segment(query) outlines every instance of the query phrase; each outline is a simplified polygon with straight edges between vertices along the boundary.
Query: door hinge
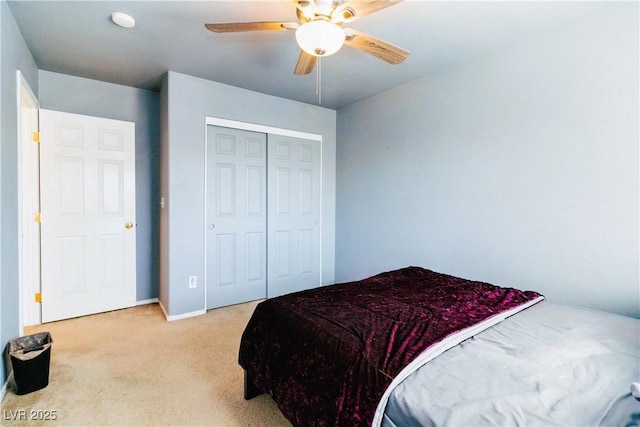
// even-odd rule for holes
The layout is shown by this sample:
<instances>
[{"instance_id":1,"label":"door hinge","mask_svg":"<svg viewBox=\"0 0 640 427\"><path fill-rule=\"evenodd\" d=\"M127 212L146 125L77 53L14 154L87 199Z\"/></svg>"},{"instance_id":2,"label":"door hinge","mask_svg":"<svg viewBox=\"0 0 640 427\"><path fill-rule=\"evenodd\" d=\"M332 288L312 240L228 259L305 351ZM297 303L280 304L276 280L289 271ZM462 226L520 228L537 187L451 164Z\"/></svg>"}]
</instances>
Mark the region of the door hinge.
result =
<instances>
[{"instance_id":1,"label":"door hinge","mask_svg":"<svg viewBox=\"0 0 640 427\"><path fill-rule=\"evenodd\" d=\"M42 301L42 296L40 292L36 293L35 294L35 302L37 303L41 303Z\"/></svg>"},{"instance_id":2,"label":"door hinge","mask_svg":"<svg viewBox=\"0 0 640 427\"><path fill-rule=\"evenodd\" d=\"M37 132L33 132L33 142L39 143L40 141L40 133L36 131Z\"/></svg>"},{"instance_id":3,"label":"door hinge","mask_svg":"<svg viewBox=\"0 0 640 427\"><path fill-rule=\"evenodd\" d=\"M41 223L41 214L42 213L38 212L34 214L34 222L39 223Z\"/></svg>"}]
</instances>

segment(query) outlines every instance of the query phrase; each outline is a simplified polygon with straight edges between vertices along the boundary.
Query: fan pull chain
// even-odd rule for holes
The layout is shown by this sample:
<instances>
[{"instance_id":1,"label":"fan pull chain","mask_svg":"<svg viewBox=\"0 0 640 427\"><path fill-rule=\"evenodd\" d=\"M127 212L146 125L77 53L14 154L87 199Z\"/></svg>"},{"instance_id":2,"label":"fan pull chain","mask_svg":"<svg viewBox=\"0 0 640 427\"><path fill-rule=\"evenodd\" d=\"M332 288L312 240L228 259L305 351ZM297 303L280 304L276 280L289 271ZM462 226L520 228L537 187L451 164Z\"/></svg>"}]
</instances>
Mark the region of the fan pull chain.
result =
<instances>
[{"instance_id":1,"label":"fan pull chain","mask_svg":"<svg viewBox=\"0 0 640 427\"><path fill-rule=\"evenodd\" d=\"M322 96L321 81L321 71L322 57L318 55L317 68L316 91L316 95L318 96L318 104L321 105Z\"/></svg>"}]
</instances>

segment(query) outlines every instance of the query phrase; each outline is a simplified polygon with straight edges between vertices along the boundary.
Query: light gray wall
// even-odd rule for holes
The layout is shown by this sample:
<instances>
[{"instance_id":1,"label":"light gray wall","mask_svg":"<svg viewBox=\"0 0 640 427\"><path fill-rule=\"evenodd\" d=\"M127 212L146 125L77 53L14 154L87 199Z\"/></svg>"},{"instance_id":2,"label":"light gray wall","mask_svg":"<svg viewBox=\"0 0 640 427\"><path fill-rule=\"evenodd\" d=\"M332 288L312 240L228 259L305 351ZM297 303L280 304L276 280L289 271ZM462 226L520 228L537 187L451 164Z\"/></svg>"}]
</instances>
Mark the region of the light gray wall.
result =
<instances>
[{"instance_id":1,"label":"light gray wall","mask_svg":"<svg viewBox=\"0 0 640 427\"><path fill-rule=\"evenodd\" d=\"M136 129L136 241L137 301L142 301L158 297L159 257L159 148L160 93L156 92L40 70L39 75L39 100L42 108L71 113L134 122Z\"/></svg>"},{"instance_id":2,"label":"light gray wall","mask_svg":"<svg viewBox=\"0 0 640 427\"><path fill-rule=\"evenodd\" d=\"M160 300L170 316L174 316L203 310L205 306L204 285L190 290L187 285L189 275L204 279L204 178L205 117L209 116L323 135L323 193L322 272L324 283L334 283L335 237L335 181L336 111L258 93L169 71L165 86L167 106L166 122L162 123L163 143L168 144L163 149L163 195L167 204L161 219L167 252L161 264L167 268L162 279Z\"/></svg>"},{"instance_id":3,"label":"light gray wall","mask_svg":"<svg viewBox=\"0 0 640 427\"><path fill-rule=\"evenodd\" d=\"M486 54L474 61L440 70L426 77L338 110L336 280L341 282L408 265L417 265L453 275L542 292L549 300L640 317L639 284L639 213L638 2L613 3L595 13Z\"/></svg>"},{"instance_id":4,"label":"light gray wall","mask_svg":"<svg viewBox=\"0 0 640 427\"><path fill-rule=\"evenodd\" d=\"M38 94L37 68L34 60L17 26L6 1L2 0L0 6L0 138L0 205L1 209L0 232L0 345L3 351L9 339L20 336L18 269L18 158L17 142L18 138L17 113L17 70L21 71L34 93ZM0 388L9 374L5 363L0 363Z\"/></svg>"}]
</instances>

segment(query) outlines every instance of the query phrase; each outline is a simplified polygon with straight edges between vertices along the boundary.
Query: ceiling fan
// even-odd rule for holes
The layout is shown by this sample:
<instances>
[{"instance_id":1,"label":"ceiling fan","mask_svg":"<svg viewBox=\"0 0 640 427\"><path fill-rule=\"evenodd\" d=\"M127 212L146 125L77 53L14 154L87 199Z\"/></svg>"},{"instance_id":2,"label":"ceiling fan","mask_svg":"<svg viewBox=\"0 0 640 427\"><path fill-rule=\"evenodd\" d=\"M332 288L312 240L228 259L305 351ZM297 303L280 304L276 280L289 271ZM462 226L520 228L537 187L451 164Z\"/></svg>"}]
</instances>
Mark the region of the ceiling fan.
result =
<instances>
[{"instance_id":1,"label":"ceiling fan","mask_svg":"<svg viewBox=\"0 0 640 427\"><path fill-rule=\"evenodd\" d=\"M293 73L299 75L312 73L318 57L327 56L337 52L344 44L367 53L392 64L399 64L408 57L409 51L350 28L342 28L343 24L352 22L359 18L397 4L403 0L293 0L296 5L296 11L299 22L249 22L227 23L211 23L205 24L206 28L217 33L256 31L273 31L296 30L296 41L302 49Z\"/></svg>"}]
</instances>

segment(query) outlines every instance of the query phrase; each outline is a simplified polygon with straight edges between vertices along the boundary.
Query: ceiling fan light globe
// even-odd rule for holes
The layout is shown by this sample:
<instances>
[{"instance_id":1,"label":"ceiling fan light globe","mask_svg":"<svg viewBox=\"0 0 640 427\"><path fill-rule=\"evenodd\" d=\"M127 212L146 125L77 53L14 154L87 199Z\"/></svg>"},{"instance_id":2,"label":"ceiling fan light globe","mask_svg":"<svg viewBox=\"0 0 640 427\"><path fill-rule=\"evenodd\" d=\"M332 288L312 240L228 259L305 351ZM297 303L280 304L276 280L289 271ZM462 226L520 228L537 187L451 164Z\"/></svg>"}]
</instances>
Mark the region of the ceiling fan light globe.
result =
<instances>
[{"instance_id":1,"label":"ceiling fan light globe","mask_svg":"<svg viewBox=\"0 0 640 427\"><path fill-rule=\"evenodd\" d=\"M340 27L330 22L323 20L318 20L305 23L298 27L295 34L297 42L303 50L311 55L318 56L327 56L335 53L343 46L345 39L345 33Z\"/></svg>"}]
</instances>

